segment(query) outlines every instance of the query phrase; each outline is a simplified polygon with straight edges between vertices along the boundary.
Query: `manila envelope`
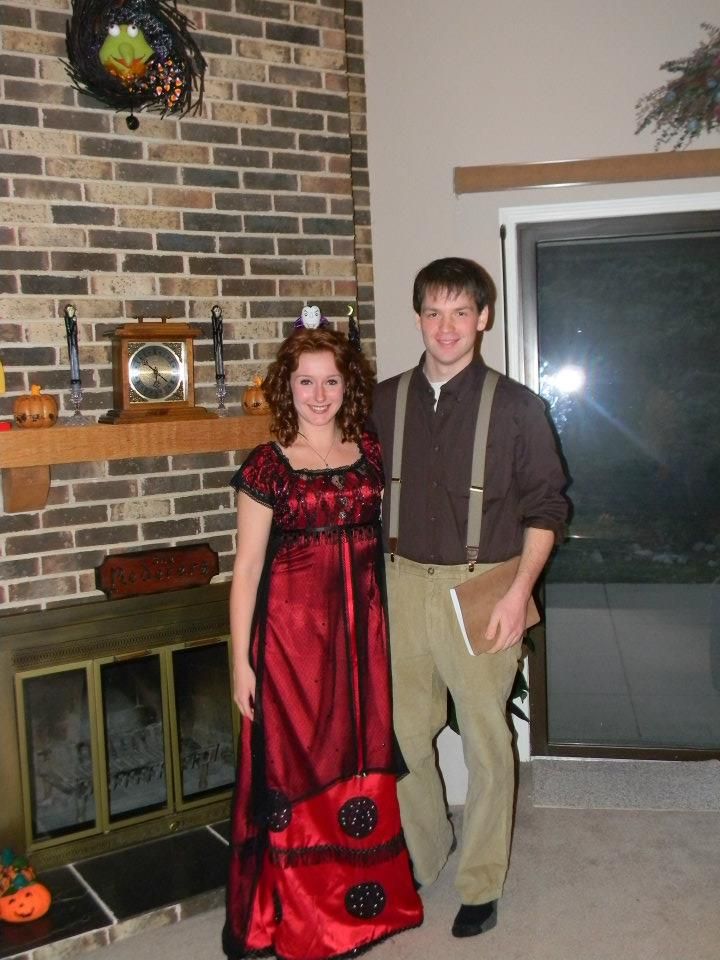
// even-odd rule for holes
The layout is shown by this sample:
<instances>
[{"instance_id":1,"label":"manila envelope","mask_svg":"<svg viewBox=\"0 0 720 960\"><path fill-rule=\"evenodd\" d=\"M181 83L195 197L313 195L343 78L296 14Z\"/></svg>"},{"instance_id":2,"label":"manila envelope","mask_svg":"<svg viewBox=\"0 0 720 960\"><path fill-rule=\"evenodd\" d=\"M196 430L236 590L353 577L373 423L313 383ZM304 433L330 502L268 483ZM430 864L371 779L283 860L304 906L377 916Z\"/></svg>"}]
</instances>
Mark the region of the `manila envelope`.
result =
<instances>
[{"instance_id":1,"label":"manila envelope","mask_svg":"<svg viewBox=\"0 0 720 960\"><path fill-rule=\"evenodd\" d=\"M495 566L488 570L473 577L451 589L450 592L460 628L469 652L473 655L487 652L495 644L495 639L489 641L484 637L494 606L505 594L514 580L521 557L516 556ZM529 599L525 628L533 626L540 621L540 616L533 598Z\"/></svg>"}]
</instances>

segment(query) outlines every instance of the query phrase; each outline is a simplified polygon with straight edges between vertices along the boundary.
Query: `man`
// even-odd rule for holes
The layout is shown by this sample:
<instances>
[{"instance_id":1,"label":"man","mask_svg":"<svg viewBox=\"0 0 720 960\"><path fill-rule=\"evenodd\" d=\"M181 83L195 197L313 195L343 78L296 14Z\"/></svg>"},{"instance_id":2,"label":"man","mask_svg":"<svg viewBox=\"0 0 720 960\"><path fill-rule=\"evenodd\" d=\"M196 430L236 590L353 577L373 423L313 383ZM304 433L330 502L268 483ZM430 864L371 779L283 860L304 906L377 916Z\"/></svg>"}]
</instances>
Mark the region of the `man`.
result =
<instances>
[{"instance_id":1,"label":"man","mask_svg":"<svg viewBox=\"0 0 720 960\"><path fill-rule=\"evenodd\" d=\"M452 257L434 261L420 271L414 282L413 303L425 350L408 383L402 449L393 450L398 376L377 385L372 416L382 444L386 473L383 521L386 548L389 544L393 496L399 499L397 544L387 563L395 728L409 774L398 782L403 824L417 882L423 885L434 882L452 850L453 840L433 743L446 721L448 688L455 704L468 778L456 888L462 902L451 931L459 937L476 935L493 927L508 865L514 793L514 759L506 705L518 667L528 602L533 588L563 530L567 514L566 479L543 402L526 387L500 375L494 394L488 434L481 531L468 530L471 468L480 395L488 370L476 349L488 321L495 288L485 271L473 261ZM470 656L458 627L449 590L459 582L517 554L521 558L515 579L492 613L486 636L493 641L490 653ZM479 534L479 553L473 574L469 572L467 548ZM402 480L391 487L391 476Z\"/></svg>"}]
</instances>

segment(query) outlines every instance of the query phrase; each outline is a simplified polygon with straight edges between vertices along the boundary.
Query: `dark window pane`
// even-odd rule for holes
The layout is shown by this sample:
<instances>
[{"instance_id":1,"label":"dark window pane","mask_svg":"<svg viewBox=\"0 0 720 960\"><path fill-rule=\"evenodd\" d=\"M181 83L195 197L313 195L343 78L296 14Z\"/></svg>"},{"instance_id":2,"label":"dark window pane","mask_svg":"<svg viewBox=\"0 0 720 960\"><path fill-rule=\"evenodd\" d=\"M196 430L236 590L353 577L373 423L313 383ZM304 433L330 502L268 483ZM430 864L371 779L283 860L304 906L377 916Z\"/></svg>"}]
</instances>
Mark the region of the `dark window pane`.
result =
<instances>
[{"instance_id":1,"label":"dark window pane","mask_svg":"<svg viewBox=\"0 0 720 960\"><path fill-rule=\"evenodd\" d=\"M543 241L536 247L539 390L547 400L573 480L569 492L574 508L570 540L559 551L551 567L547 587L548 730L550 740L646 747L716 747L720 741L720 493L720 430L716 424L720 391L720 234L716 231Z\"/></svg>"}]
</instances>

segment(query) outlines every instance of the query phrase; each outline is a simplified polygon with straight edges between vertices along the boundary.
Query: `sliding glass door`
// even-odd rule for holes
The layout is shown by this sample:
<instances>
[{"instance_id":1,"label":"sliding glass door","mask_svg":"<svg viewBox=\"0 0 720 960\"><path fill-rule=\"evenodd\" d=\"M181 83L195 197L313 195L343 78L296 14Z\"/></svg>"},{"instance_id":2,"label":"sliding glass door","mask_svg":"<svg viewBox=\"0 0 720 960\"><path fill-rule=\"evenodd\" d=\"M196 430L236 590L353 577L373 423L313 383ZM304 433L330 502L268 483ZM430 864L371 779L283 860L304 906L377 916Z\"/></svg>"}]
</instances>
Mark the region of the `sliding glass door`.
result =
<instances>
[{"instance_id":1,"label":"sliding glass door","mask_svg":"<svg viewBox=\"0 0 720 960\"><path fill-rule=\"evenodd\" d=\"M525 363L536 364L537 389L547 402L568 468L573 515L568 538L554 556L545 583L545 637L531 663L533 753L658 756L720 756L720 212L538 222L517 228Z\"/></svg>"}]
</instances>

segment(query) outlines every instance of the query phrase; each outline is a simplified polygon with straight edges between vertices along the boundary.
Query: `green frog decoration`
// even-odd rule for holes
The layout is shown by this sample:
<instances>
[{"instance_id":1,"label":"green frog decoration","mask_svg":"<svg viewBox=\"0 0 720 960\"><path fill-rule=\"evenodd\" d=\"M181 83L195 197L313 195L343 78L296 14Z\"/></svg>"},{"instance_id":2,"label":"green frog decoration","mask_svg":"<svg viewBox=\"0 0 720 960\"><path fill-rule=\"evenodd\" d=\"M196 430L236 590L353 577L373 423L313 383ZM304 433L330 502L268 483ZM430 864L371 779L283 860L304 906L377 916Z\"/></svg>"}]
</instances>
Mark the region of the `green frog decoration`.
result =
<instances>
[{"instance_id":1,"label":"green frog decoration","mask_svg":"<svg viewBox=\"0 0 720 960\"><path fill-rule=\"evenodd\" d=\"M141 28L134 23L122 24L112 23L109 27L107 35L99 51L99 59L103 66L111 73L121 78L132 78L144 76L148 69L148 61L154 56L154 50L148 43Z\"/></svg>"},{"instance_id":2,"label":"green frog decoration","mask_svg":"<svg viewBox=\"0 0 720 960\"><path fill-rule=\"evenodd\" d=\"M126 122L132 131L140 125L135 113L145 109L180 116L198 112L201 107L206 63L189 30L193 24L168 0L72 0L72 14L66 28L67 61L65 65L74 86L117 110L130 110Z\"/></svg>"}]
</instances>

